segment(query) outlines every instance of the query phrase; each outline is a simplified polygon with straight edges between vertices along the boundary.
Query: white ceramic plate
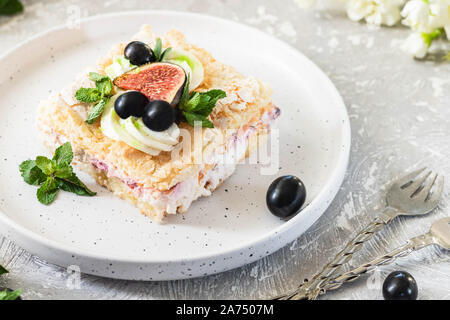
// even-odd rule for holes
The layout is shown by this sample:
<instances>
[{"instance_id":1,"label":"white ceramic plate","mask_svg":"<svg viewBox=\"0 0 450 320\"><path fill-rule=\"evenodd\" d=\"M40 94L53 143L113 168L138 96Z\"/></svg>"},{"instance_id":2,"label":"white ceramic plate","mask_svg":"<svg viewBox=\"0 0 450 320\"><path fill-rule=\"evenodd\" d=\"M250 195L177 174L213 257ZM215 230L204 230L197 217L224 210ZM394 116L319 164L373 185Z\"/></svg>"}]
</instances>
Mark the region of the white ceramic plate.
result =
<instances>
[{"instance_id":1,"label":"white ceramic plate","mask_svg":"<svg viewBox=\"0 0 450 320\"><path fill-rule=\"evenodd\" d=\"M233 22L207 16L174 12L150 11L146 12L131 12L94 17L83 21L79 29L57 28L36 37L18 46L0 58L0 203L0 233L7 236L32 253L61 266L78 265L82 272L108 277L127 279L164 280L196 277L224 271L255 261L277 250L298 237L314 223L330 204L342 182L347 165L350 146L350 127L347 113L341 97L329 79L309 60L293 48L255 29ZM37 188L24 183L17 168L21 161L47 153L40 143L34 124L38 102L46 98L52 90L58 91L66 84L71 82L79 71L105 54L114 43L127 40L145 23L151 24L159 34L174 28L184 32L189 41L212 52L217 59L234 66L242 73L260 78L269 83L274 89L274 103L283 110L277 124L280 129L280 170L274 175L260 175L257 167L244 165L211 196L195 202L187 214L170 217L167 224L160 225L139 214L135 208L96 185L91 178L80 173L80 178L99 194L95 197L81 197L62 192L51 206L46 207L38 203L35 194ZM305 182L308 192L307 205L300 214L286 222L271 215L265 205L266 190L272 180L283 174L295 174Z\"/></svg>"}]
</instances>

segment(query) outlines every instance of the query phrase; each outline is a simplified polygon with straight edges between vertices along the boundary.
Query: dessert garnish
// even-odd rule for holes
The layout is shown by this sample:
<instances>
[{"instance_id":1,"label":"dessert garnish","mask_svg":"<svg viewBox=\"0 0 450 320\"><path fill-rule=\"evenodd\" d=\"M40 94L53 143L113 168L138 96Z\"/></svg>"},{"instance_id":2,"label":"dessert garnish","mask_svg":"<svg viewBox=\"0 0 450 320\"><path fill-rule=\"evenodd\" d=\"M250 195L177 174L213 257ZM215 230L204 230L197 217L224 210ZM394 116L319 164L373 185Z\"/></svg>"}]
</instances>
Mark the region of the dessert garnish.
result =
<instances>
[{"instance_id":1,"label":"dessert garnish","mask_svg":"<svg viewBox=\"0 0 450 320\"><path fill-rule=\"evenodd\" d=\"M140 92L147 96L149 100L164 100L171 104L174 108L179 103L187 77L184 69L180 66L176 64L164 62L157 62L143 65L123 74L114 80L114 84L118 87L124 90L135 90Z\"/></svg>"},{"instance_id":2,"label":"dessert garnish","mask_svg":"<svg viewBox=\"0 0 450 320\"><path fill-rule=\"evenodd\" d=\"M122 141L134 148L151 155L157 155L162 151L171 151L173 146L177 144L180 131L177 125L172 120L172 125L160 132L152 130L145 125L142 117L136 117L131 115L127 117L132 111L126 109L128 105L125 100L118 104L119 109L122 114L123 118L118 115L115 109L117 100L124 94L115 94L107 104L101 118L100 128L104 135L114 140ZM143 117L149 103L142 108L142 115Z\"/></svg>"},{"instance_id":3,"label":"dessert garnish","mask_svg":"<svg viewBox=\"0 0 450 320\"><path fill-rule=\"evenodd\" d=\"M212 111L216 104L219 99L226 97L225 91L219 89L215 89L204 92L193 92L189 94L189 85L190 79L188 77L178 108L186 121L188 123L193 126L196 121L200 121L203 127L214 128L213 123L209 120L207 118Z\"/></svg>"},{"instance_id":4,"label":"dessert garnish","mask_svg":"<svg viewBox=\"0 0 450 320\"><path fill-rule=\"evenodd\" d=\"M172 49L169 47L162 51L162 42L160 38L157 38L155 46L153 50L148 45L144 43L139 41L135 41L131 42L125 47L124 52L125 57L134 65L139 66L149 63L162 61L167 53Z\"/></svg>"},{"instance_id":5,"label":"dessert garnish","mask_svg":"<svg viewBox=\"0 0 450 320\"><path fill-rule=\"evenodd\" d=\"M37 192L37 199L43 204L47 205L53 202L60 189L69 192L84 196L93 196L97 194L90 190L76 175L73 171L71 164L73 158L73 154L71 144L67 142L56 149L52 160L44 156L39 156L34 160L27 160L21 163L19 167L22 176L25 182L31 185L40 186Z\"/></svg>"},{"instance_id":6,"label":"dessert garnish","mask_svg":"<svg viewBox=\"0 0 450 320\"><path fill-rule=\"evenodd\" d=\"M76 91L75 97L78 101L86 103L97 103L89 112L86 122L90 124L94 123L101 115L104 109L104 108L112 94L113 88L112 82L108 76L103 75L93 72L89 73L89 79L95 82L95 88L81 88Z\"/></svg>"},{"instance_id":7,"label":"dessert garnish","mask_svg":"<svg viewBox=\"0 0 450 320\"><path fill-rule=\"evenodd\" d=\"M163 100L154 100L147 104L145 108L143 117L142 119L144 124L151 130L159 132L164 131L171 127L175 120L175 112L171 105L167 102Z\"/></svg>"},{"instance_id":8,"label":"dessert garnish","mask_svg":"<svg viewBox=\"0 0 450 320\"><path fill-rule=\"evenodd\" d=\"M91 80L95 82L95 88L79 88L74 96L78 101L86 103L97 103L89 112L86 122L92 124L101 116L114 90L113 84L122 90L131 90L117 97L114 104L114 110L121 119L126 119L131 116L139 118L145 115L143 122L151 131L163 131L171 127L175 119L175 112L166 108L167 104L175 108L178 107L178 113L182 115L182 119L191 125L196 121L201 122L202 126L212 128L213 124L207 118L212 111L217 101L227 95L224 91L218 89L205 92L189 92L193 85L190 77L194 78L194 86L198 86L203 78L203 67L196 57L191 54L181 50L173 50L169 47L162 51L162 43L159 37L153 50L145 43L138 41L130 42L125 48L123 57L116 57L111 65L105 69L108 76L92 72L88 75ZM167 58L167 62L159 62ZM110 77L114 77L112 84ZM116 74L123 71L121 75Z\"/></svg>"},{"instance_id":9,"label":"dessert garnish","mask_svg":"<svg viewBox=\"0 0 450 320\"><path fill-rule=\"evenodd\" d=\"M0 301L3 300L21 300L20 296L21 294L21 290L17 290L13 291L13 290L6 288L0 288ZM2 266L0 264L0 275L8 273L8 270Z\"/></svg>"},{"instance_id":10,"label":"dessert garnish","mask_svg":"<svg viewBox=\"0 0 450 320\"><path fill-rule=\"evenodd\" d=\"M125 119L131 116L138 117L142 117L144 113L144 107L148 104L149 100L145 95L138 91L129 91L120 95L116 100L114 104L114 109L117 114L120 118Z\"/></svg>"},{"instance_id":11,"label":"dessert garnish","mask_svg":"<svg viewBox=\"0 0 450 320\"><path fill-rule=\"evenodd\" d=\"M130 42L125 48L123 56L115 56L111 65L105 68L106 76L92 71L89 75L89 79L95 82L95 88L79 88L75 94L77 100L84 103L96 103L89 111L86 122L91 125L101 116L102 120L100 126L103 133L111 139L120 140L137 149L151 155L158 155L160 151L171 151L178 142L179 130L175 120L184 121L193 126L197 122L207 128L213 128L213 123L207 119L215 106L218 100L226 96L225 91L216 89L205 92L197 92L191 91L203 82L204 71L201 62L192 54L181 50L169 48L162 50L162 42L159 37L153 49L143 42L137 41Z\"/></svg>"}]
</instances>

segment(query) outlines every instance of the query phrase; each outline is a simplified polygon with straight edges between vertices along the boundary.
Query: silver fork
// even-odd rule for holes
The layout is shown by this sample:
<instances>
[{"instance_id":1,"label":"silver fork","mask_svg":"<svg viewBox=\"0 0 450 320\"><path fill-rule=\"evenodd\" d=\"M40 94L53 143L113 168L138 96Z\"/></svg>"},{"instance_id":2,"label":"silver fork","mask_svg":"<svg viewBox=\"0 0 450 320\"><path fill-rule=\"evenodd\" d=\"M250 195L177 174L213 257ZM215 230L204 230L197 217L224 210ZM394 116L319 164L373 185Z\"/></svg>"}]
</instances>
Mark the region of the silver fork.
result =
<instances>
[{"instance_id":1,"label":"silver fork","mask_svg":"<svg viewBox=\"0 0 450 320\"><path fill-rule=\"evenodd\" d=\"M331 280L321 289L320 294L324 294L328 290L334 290L340 287L347 282L353 282L361 276L375 269L376 267L390 264L396 260L397 258L406 256L414 252L430 245L437 245L446 250L450 250L450 217L437 220L433 223L428 233L412 238L403 245L386 254L375 259L368 263L362 265Z\"/></svg>"},{"instance_id":2,"label":"silver fork","mask_svg":"<svg viewBox=\"0 0 450 320\"><path fill-rule=\"evenodd\" d=\"M387 193L386 199L387 203L385 209L371 222L350 241L346 245L343 250L338 253L332 261L328 263L325 267L308 282L304 283L290 293L276 297L273 299L282 300L291 299L295 300L304 299L317 299L321 289L338 273L342 266L352 258L353 254L360 250L365 242L371 239L374 234L379 231L388 224L395 218L402 215L409 216L414 216L426 214L433 210L438 204L443 191L444 181L443 176L435 187L438 176L436 173L431 180L428 179L432 174L431 170L424 175L419 175L427 168L423 168L410 173L404 177L399 179L392 184Z\"/></svg>"}]
</instances>

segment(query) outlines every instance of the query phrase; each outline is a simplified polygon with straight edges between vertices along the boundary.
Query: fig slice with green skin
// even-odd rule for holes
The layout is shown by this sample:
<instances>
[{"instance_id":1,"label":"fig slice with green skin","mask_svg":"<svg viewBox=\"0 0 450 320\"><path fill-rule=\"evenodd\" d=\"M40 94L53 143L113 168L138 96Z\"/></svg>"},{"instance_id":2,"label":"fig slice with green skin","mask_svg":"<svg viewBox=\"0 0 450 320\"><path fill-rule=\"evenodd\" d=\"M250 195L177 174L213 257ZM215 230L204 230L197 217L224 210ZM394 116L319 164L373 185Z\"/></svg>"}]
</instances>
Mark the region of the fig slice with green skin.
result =
<instances>
[{"instance_id":1,"label":"fig slice with green skin","mask_svg":"<svg viewBox=\"0 0 450 320\"><path fill-rule=\"evenodd\" d=\"M159 63L152 63L140 66L120 76L114 80L114 84L118 87L125 90L135 90L140 92L147 96L150 101L155 100L163 100L169 103L174 107L179 103L187 77L183 68L175 64L164 62Z\"/></svg>"}]
</instances>

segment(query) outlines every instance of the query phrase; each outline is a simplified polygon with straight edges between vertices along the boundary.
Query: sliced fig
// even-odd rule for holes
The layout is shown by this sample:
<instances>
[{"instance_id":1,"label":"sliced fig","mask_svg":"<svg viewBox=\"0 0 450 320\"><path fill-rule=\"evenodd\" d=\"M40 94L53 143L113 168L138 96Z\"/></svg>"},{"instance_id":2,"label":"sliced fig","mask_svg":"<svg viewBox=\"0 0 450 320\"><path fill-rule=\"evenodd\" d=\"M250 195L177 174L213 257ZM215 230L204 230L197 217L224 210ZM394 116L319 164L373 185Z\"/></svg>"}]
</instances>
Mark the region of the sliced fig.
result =
<instances>
[{"instance_id":1,"label":"sliced fig","mask_svg":"<svg viewBox=\"0 0 450 320\"><path fill-rule=\"evenodd\" d=\"M127 90L135 90L140 92L147 96L150 101L157 100L163 100L175 106L179 103L186 80L186 74L183 68L175 64L169 63L151 63L136 68L120 76L114 80L114 84L120 88Z\"/></svg>"}]
</instances>

